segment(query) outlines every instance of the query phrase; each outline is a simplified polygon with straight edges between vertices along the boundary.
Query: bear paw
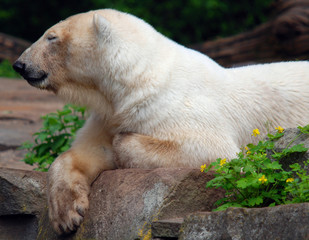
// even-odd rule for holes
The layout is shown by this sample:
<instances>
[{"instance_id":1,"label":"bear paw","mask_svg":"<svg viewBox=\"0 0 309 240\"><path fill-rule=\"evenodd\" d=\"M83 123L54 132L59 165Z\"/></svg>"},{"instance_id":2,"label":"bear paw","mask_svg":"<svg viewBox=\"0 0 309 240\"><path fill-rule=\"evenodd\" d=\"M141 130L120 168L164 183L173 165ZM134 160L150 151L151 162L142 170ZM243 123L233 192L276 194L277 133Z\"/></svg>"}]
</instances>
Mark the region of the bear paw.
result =
<instances>
[{"instance_id":1,"label":"bear paw","mask_svg":"<svg viewBox=\"0 0 309 240\"><path fill-rule=\"evenodd\" d=\"M75 183L73 186L69 187L68 184L63 183L59 182L56 186L52 186L49 195L48 199L49 209L49 217L52 224L56 232L61 235L76 231L82 222L86 211L87 211L89 206L88 195L89 189L88 191L87 186L84 186L79 183Z\"/></svg>"},{"instance_id":2,"label":"bear paw","mask_svg":"<svg viewBox=\"0 0 309 240\"><path fill-rule=\"evenodd\" d=\"M66 234L76 231L82 222L85 214L89 207L89 203L88 196L90 188L89 184L87 183L86 176L78 172L74 171L67 171L56 160L49 170L48 175L48 197L49 213L49 217L54 229L59 235Z\"/></svg>"}]
</instances>

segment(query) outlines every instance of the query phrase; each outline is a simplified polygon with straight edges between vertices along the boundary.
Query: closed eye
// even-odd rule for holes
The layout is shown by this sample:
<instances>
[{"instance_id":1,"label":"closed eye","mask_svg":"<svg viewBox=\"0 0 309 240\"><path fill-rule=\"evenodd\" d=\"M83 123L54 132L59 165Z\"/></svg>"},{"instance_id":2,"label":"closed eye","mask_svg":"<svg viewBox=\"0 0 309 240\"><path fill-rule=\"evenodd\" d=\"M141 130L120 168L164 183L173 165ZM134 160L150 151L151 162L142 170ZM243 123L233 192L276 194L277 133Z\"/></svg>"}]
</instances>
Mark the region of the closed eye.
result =
<instances>
[{"instance_id":1,"label":"closed eye","mask_svg":"<svg viewBox=\"0 0 309 240\"><path fill-rule=\"evenodd\" d=\"M51 34L47 36L47 40L49 41L53 41L59 38L55 35L51 35Z\"/></svg>"}]
</instances>

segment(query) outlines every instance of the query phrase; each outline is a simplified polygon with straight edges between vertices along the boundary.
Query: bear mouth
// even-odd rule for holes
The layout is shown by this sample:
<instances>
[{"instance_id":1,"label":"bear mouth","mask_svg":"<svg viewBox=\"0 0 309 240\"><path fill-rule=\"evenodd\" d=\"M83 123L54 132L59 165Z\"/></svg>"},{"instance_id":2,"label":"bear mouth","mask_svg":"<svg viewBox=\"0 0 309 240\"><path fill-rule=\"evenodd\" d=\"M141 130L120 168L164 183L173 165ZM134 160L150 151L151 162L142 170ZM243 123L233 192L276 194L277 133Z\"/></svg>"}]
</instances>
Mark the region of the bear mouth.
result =
<instances>
[{"instance_id":1,"label":"bear mouth","mask_svg":"<svg viewBox=\"0 0 309 240\"><path fill-rule=\"evenodd\" d=\"M20 60L17 60L13 65L13 69L17 72L31 85L38 88L46 88L48 84L48 83L46 80L48 76L48 73L36 66L30 63L31 64L26 64L26 63Z\"/></svg>"},{"instance_id":2,"label":"bear mouth","mask_svg":"<svg viewBox=\"0 0 309 240\"><path fill-rule=\"evenodd\" d=\"M48 74L44 72L45 73L40 74L40 76L34 76L36 77L31 76L27 75L29 76L23 76L26 81L27 79L27 82L31 85L35 87L39 87L40 88L44 85L46 78L47 80Z\"/></svg>"}]
</instances>

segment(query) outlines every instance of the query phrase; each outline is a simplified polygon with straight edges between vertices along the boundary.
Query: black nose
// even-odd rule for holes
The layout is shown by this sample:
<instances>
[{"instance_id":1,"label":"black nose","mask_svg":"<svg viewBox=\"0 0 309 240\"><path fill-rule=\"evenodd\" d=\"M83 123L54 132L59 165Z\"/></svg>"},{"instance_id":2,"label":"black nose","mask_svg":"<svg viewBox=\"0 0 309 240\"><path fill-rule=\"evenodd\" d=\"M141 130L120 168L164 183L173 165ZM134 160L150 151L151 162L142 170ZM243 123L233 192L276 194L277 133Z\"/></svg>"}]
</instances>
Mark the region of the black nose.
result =
<instances>
[{"instance_id":1,"label":"black nose","mask_svg":"<svg viewBox=\"0 0 309 240\"><path fill-rule=\"evenodd\" d=\"M20 61L16 61L13 65L13 69L20 74L21 74L22 76L25 71L26 65Z\"/></svg>"}]
</instances>

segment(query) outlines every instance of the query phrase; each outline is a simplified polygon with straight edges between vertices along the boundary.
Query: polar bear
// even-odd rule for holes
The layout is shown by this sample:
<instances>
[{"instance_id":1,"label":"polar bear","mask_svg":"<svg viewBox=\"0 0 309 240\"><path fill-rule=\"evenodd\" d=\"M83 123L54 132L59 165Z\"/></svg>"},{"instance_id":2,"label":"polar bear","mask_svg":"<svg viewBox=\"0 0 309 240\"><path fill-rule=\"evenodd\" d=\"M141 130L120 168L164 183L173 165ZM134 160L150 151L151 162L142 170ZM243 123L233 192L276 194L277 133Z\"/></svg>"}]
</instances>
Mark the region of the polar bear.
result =
<instances>
[{"instance_id":1,"label":"polar bear","mask_svg":"<svg viewBox=\"0 0 309 240\"><path fill-rule=\"evenodd\" d=\"M251 135L253 129L259 128L261 135L266 133L267 125L274 127L279 125L284 128L307 124L309 119L309 62L289 62L257 65L226 69L204 55L178 44L163 36L139 18L114 10L107 9L78 14L60 22L47 30L41 38L22 54L13 66L29 83L35 87L52 91L67 102L88 106L92 112L84 127L80 130L70 150L59 156L48 170L48 191L49 215L54 228L59 234L74 231L81 223L89 204L88 197L90 186L101 171L118 168L197 167L205 163L209 163L219 157L233 158L242 146L256 140Z\"/></svg>"}]
</instances>

